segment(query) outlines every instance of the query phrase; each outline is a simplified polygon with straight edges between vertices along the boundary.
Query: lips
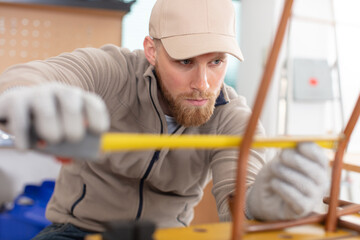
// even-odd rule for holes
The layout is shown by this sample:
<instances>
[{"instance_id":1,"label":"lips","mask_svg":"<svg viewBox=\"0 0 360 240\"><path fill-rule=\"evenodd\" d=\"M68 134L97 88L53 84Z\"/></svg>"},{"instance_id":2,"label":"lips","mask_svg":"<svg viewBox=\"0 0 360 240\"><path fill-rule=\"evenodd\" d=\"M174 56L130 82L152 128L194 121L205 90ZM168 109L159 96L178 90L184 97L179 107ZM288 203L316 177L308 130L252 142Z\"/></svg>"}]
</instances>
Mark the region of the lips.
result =
<instances>
[{"instance_id":1,"label":"lips","mask_svg":"<svg viewBox=\"0 0 360 240\"><path fill-rule=\"evenodd\" d=\"M187 99L186 101L192 105L195 106L202 106L206 105L206 104L208 101L208 99Z\"/></svg>"}]
</instances>

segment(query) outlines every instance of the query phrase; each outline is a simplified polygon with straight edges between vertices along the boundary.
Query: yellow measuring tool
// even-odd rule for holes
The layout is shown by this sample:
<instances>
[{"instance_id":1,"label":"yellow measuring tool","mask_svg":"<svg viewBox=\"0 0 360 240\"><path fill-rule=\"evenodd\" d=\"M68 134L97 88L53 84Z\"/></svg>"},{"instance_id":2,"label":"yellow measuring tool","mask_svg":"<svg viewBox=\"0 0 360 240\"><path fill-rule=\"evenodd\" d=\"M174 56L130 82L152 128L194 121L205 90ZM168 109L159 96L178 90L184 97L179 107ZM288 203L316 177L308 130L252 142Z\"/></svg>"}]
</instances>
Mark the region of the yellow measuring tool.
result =
<instances>
[{"instance_id":1,"label":"yellow measuring tool","mask_svg":"<svg viewBox=\"0 0 360 240\"><path fill-rule=\"evenodd\" d=\"M220 135L166 135L144 134L105 133L101 138L101 143L100 150L104 152L113 151L117 151L155 149L168 148L172 149L179 148L236 148L242 143L242 137L238 136ZM337 136L288 136L283 136L279 137L255 137L251 148L294 148L300 142L315 142L320 146L326 148L336 148L337 144L341 137Z\"/></svg>"}]
</instances>

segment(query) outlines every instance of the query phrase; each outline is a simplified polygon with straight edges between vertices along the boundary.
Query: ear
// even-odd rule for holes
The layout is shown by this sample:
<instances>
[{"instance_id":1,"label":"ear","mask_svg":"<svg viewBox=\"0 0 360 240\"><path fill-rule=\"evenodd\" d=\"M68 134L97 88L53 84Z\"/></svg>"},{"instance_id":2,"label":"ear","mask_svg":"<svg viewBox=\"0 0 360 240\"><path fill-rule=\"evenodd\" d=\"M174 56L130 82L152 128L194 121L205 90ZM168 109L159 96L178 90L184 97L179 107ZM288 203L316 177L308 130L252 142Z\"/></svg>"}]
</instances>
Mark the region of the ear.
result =
<instances>
[{"instance_id":1,"label":"ear","mask_svg":"<svg viewBox=\"0 0 360 240\"><path fill-rule=\"evenodd\" d=\"M154 66L155 66L156 58L156 47L154 42L152 38L148 36L146 37L145 38L143 44L145 56L150 64Z\"/></svg>"}]
</instances>

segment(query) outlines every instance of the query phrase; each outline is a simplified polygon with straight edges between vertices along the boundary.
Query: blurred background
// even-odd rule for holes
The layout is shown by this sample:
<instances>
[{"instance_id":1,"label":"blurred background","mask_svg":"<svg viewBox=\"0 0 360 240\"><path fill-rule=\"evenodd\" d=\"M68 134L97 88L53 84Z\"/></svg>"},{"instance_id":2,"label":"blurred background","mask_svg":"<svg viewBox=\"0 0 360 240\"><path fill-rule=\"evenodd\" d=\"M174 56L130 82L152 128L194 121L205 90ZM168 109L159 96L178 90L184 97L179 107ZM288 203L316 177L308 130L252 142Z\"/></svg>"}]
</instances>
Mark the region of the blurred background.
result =
<instances>
[{"instance_id":1,"label":"blurred background","mask_svg":"<svg viewBox=\"0 0 360 240\"><path fill-rule=\"evenodd\" d=\"M269 136L286 135L337 135L344 127L350 115L360 91L360 14L360 0L295 0L293 10L271 86L261 118ZM0 73L10 65L37 59L44 59L80 47L99 47L106 43L113 43L133 50L142 48L143 39L148 33L148 23L154 0L119 1L81 0L59 1L42 0L0 1ZM249 105L253 105L256 92L264 70L266 60L271 47L283 6L284 0L241 0L233 1L237 14L237 35L245 60L241 63L231 57L226 83L236 88L238 93L246 97ZM38 184L47 179L55 179L61 166L51 157L31 152L21 153L7 149L0 149L0 204L11 202L23 189L26 184ZM358 123L349 145L346 158L351 164L351 171L344 170L341 195L342 199L360 202L360 197L358 193L360 188L358 173L360 166L360 125ZM6 145L9 140L7 134L1 133L0 143ZM195 219L195 223L217 220L207 216L199 220Z\"/></svg>"}]
</instances>

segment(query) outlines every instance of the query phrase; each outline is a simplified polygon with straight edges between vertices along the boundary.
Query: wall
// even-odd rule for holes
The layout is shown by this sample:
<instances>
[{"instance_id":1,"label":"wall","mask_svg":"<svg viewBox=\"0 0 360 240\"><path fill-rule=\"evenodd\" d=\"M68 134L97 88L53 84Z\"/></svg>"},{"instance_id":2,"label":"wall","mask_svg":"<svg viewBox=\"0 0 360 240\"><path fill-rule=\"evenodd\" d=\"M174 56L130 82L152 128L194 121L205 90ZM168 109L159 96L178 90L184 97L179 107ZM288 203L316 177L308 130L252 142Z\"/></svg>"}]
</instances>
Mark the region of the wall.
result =
<instances>
[{"instance_id":1,"label":"wall","mask_svg":"<svg viewBox=\"0 0 360 240\"><path fill-rule=\"evenodd\" d=\"M267 56L275 30L274 29L277 23L276 8L278 0L242 0L242 9L240 21L241 23L240 46L244 55L245 61L239 64L237 91L247 99L249 106L253 107L256 92L264 69ZM275 134L275 129L271 126L275 125L276 118L273 117L277 110L276 98L277 92L277 82L275 78L272 83L261 120L270 135Z\"/></svg>"},{"instance_id":2,"label":"wall","mask_svg":"<svg viewBox=\"0 0 360 240\"><path fill-rule=\"evenodd\" d=\"M346 123L354 106L356 100L360 93L360 71L358 57L360 53L360 18L358 14L360 4L359 0L319 0L315 1L309 0L295 0L293 8L294 16L290 26L291 30L285 37L272 83L261 118L264 125L269 135L287 134L304 135L313 135L336 134L344 127L341 121L342 117ZM253 106L256 91L264 69L264 61L271 46L282 8L284 0L242 0L241 29L241 47L246 60L239 66L237 91L248 99L249 105ZM331 66L336 62L336 58L339 62L340 86L334 85L334 94L338 97L340 93L342 97L343 114L340 110L338 100L321 102L308 102L294 101L292 97L292 91L286 91L280 81L288 76L291 81L291 58L302 57L320 59L326 59ZM359 201L358 191L360 183L360 177L358 173L344 172L342 184L341 198L357 202ZM348 149L349 154L360 154L360 123L358 123L353 133ZM282 94L288 94L288 105L284 106L282 101L278 101ZM328 24L333 18L333 8L336 21L336 29ZM310 17L321 20L313 22L305 19ZM336 71L333 75L333 79L337 80ZM287 65L289 72L283 71Z\"/></svg>"},{"instance_id":3,"label":"wall","mask_svg":"<svg viewBox=\"0 0 360 240\"><path fill-rule=\"evenodd\" d=\"M339 60L342 85L341 86L342 94L344 102L344 106L345 120L347 121L354 106L356 99L360 93L360 72L358 56L360 55L360 18L358 11L360 8L360 2L356 0L334 0L334 8L336 9L337 27L337 31L339 51ZM360 154L360 123L358 123L355 129L350 143L348 149L349 152L353 153Z\"/></svg>"},{"instance_id":4,"label":"wall","mask_svg":"<svg viewBox=\"0 0 360 240\"><path fill-rule=\"evenodd\" d=\"M359 2L355 0L344 1L334 0L335 6L332 6L332 0L302 0L294 1L293 12L293 17L290 23L290 29L285 37L263 113L261 119L269 135L285 134L310 135L337 134L343 127L341 120L342 116L338 99L331 101L294 101L292 97L293 89L291 89L292 71L292 59L299 57L306 58L323 59L327 60L330 66L334 65L339 58L340 87L336 85L337 78L336 71L333 75L334 82L333 84L335 97L342 95L343 117L346 123L360 90L358 61L357 57L360 53L360 47L358 43L360 38L360 18L354 9L359 9ZM245 59L239 66L237 90L248 99L249 105L253 106L255 95L264 70L264 62L273 40L283 5L284 0L242 0L241 35L240 43ZM349 147L349 152L360 152L359 146L360 128L358 124ZM290 86L289 91L284 92L280 85L280 80L284 77L288 77ZM287 107L283 108L279 97L282 93L287 94ZM336 31L327 23L333 19L332 9L335 9ZM306 20L309 18L316 18L320 21Z\"/></svg>"},{"instance_id":5,"label":"wall","mask_svg":"<svg viewBox=\"0 0 360 240\"><path fill-rule=\"evenodd\" d=\"M131 12L124 16L123 23L123 34L124 32L122 46L131 49L129 50L142 49L143 47L143 43L144 37L148 35L148 24L150 17L152 7L157 0L137 0L132 6Z\"/></svg>"}]
</instances>

